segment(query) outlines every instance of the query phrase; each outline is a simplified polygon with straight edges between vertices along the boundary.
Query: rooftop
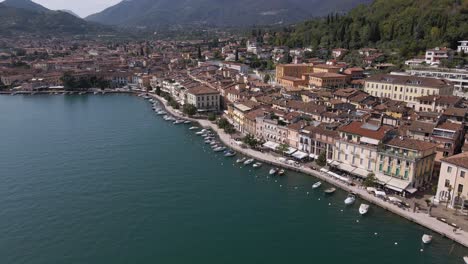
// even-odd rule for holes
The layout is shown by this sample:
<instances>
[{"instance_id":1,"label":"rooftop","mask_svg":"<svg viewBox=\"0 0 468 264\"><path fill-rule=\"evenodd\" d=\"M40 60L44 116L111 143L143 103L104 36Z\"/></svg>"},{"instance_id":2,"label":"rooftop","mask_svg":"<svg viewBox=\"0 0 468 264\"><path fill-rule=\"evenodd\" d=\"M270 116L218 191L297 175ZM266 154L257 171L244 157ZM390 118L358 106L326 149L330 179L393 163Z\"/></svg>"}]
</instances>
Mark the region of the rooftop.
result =
<instances>
[{"instance_id":1,"label":"rooftop","mask_svg":"<svg viewBox=\"0 0 468 264\"><path fill-rule=\"evenodd\" d=\"M468 169L468 152L464 152L464 153L459 154L446 158L442 159L443 162L446 162L463 168Z\"/></svg>"}]
</instances>

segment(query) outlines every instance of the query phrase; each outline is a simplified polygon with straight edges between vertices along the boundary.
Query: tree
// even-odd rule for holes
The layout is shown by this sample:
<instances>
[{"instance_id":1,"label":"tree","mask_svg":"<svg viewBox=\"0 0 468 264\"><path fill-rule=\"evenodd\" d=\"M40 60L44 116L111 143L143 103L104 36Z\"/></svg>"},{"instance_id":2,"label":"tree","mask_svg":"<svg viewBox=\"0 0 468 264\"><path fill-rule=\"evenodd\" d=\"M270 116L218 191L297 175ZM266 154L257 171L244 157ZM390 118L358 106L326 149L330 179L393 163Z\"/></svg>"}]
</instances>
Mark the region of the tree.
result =
<instances>
[{"instance_id":1,"label":"tree","mask_svg":"<svg viewBox=\"0 0 468 264\"><path fill-rule=\"evenodd\" d=\"M363 186L369 187L373 187L377 186L377 178L376 178L374 173L369 173L363 183L365 185Z\"/></svg>"},{"instance_id":2,"label":"tree","mask_svg":"<svg viewBox=\"0 0 468 264\"><path fill-rule=\"evenodd\" d=\"M239 53L238 49L236 49L235 54L235 60L236 62L239 61Z\"/></svg>"},{"instance_id":3,"label":"tree","mask_svg":"<svg viewBox=\"0 0 468 264\"><path fill-rule=\"evenodd\" d=\"M215 121L216 119L216 115L214 113L210 113L209 115L208 113L208 120L211 121Z\"/></svg>"},{"instance_id":4,"label":"tree","mask_svg":"<svg viewBox=\"0 0 468 264\"><path fill-rule=\"evenodd\" d=\"M322 167L325 166L326 166L326 156L325 152L324 152L320 153L320 154L316 161L316 164Z\"/></svg>"},{"instance_id":5,"label":"tree","mask_svg":"<svg viewBox=\"0 0 468 264\"><path fill-rule=\"evenodd\" d=\"M236 131L234 127L232 127L234 126L230 124L224 128L224 131L228 134L234 134Z\"/></svg>"},{"instance_id":6,"label":"tree","mask_svg":"<svg viewBox=\"0 0 468 264\"><path fill-rule=\"evenodd\" d=\"M252 134L247 134L243 139L242 141L246 144L250 146L252 148L256 148L258 146L259 142Z\"/></svg>"},{"instance_id":7,"label":"tree","mask_svg":"<svg viewBox=\"0 0 468 264\"><path fill-rule=\"evenodd\" d=\"M220 118L222 119L219 119L218 123L218 127L222 129L226 128L229 124L230 125L229 121L225 118Z\"/></svg>"},{"instance_id":8,"label":"tree","mask_svg":"<svg viewBox=\"0 0 468 264\"><path fill-rule=\"evenodd\" d=\"M201 47L199 46L198 45L198 50L197 55L198 59L201 59L202 57Z\"/></svg>"},{"instance_id":9,"label":"tree","mask_svg":"<svg viewBox=\"0 0 468 264\"><path fill-rule=\"evenodd\" d=\"M156 89L156 93L158 96L161 95L161 90L160 86L157 86Z\"/></svg>"},{"instance_id":10,"label":"tree","mask_svg":"<svg viewBox=\"0 0 468 264\"><path fill-rule=\"evenodd\" d=\"M269 82L271 78L269 74L266 74L263 79L264 83L269 83Z\"/></svg>"},{"instance_id":11,"label":"tree","mask_svg":"<svg viewBox=\"0 0 468 264\"><path fill-rule=\"evenodd\" d=\"M184 113L189 116L192 116L196 114L197 112L197 108L193 105L189 104L185 104L183 107L183 113Z\"/></svg>"},{"instance_id":12,"label":"tree","mask_svg":"<svg viewBox=\"0 0 468 264\"><path fill-rule=\"evenodd\" d=\"M289 150L289 146L287 144L283 143L279 145L276 149L276 151L280 153L284 153L288 151Z\"/></svg>"}]
</instances>

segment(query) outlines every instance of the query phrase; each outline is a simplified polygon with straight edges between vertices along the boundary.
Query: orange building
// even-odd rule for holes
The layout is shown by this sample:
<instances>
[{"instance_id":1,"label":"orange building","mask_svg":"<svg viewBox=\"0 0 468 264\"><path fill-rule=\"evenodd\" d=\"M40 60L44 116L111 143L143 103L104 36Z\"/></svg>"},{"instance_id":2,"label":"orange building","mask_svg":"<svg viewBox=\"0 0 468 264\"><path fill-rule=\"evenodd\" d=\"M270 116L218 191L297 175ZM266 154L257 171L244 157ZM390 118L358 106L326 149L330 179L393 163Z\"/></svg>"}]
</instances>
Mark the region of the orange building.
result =
<instances>
[{"instance_id":1,"label":"orange building","mask_svg":"<svg viewBox=\"0 0 468 264\"><path fill-rule=\"evenodd\" d=\"M320 73L316 73L308 74L309 79L309 83L311 87L315 87L322 88L322 87L329 88L340 88L345 86L346 84L346 78L348 78L344 75L335 73L319 72Z\"/></svg>"}]
</instances>

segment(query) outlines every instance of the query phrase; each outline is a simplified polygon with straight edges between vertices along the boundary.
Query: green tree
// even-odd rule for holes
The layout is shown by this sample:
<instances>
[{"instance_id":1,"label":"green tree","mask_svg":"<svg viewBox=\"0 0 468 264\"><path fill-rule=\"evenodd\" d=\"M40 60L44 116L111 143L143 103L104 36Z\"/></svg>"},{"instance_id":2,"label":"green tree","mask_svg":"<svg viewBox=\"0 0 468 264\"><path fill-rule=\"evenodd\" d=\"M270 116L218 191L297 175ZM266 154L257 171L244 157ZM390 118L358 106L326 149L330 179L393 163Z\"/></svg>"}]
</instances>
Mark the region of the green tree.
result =
<instances>
[{"instance_id":1,"label":"green tree","mask_svg":"<svg viewBox=\"0 0 468 264\"><path fill-rule=\"evenodd\" d=\"M259 145L259 141L251 134L247 134L243 139L242 141L246 144L250 146L251 148L255 148Z\"/></svg>"},{"instance_id":2,"label":"green tree","mask_svg":"<svg viewBox=\"0 0 468 264\"><path fill-rule=\"evenodd\" d=\"M161 94L161 88L162 87L158 86L156 88L156 93L159 97Z\"/></svg>"},{"instance_id":3,"label":"green tree","mask_svg":"<svg viewBox=\"0 0 468 264\"><path fill-rule=\"evenodd\" d=\"M263 79L264 84L265 83L269 83L269 82L271 78L269 74L266 74Z\"/></svg>"},{"instance_id":4,"label":"green tree","mask_svg":"<svg viewBox=\"0 0 468 264\"><path fill-rule=\"evenodd\" d=\"M228 134L234 134L236 131L234 127L230 124L224 128L224 131Z\"/></svg>"},{"instance_id":5,"label":"green tree","mask_svg":"<svg viewBox=\"0 0 468 264\"><path fill-rule=\"evenodd\" d=\"M189 116L192 116L196 114L197 112L197 108L193 105L189 104L185 104L183 107L183 113L184 113Z\"/></svg>"},{"instance_id":6,"label":"green tree","mask_svg":"<svg viewBox=\"0 0 468 264\"><path fill-rule=\"evenodd\" d=\"M377 185L377 178L376 178L374 173L369 173L363 183L365 185L363 186L370 187L376 187Z\"/></svg>"},{"instance_id":7,"label":"green tree","mask_svg":"<svg viewBox=\"0 0 468 264\"><path fill-rule=\"evenodd\" d=\"M325 152L322 152L319 156L316 161L316 164L322 167L325 166L326 166L326 156Z\"/></svg>"},{"instance_id":8,"label":"green tree","mask_svg":"<svg viewBox=\"0 0 468 264\"><path fill-rule=\"evenodd\" d=\"M288 151L289 149L289 145L288 145L284 143L280 144L276 149L276 151L280 153L284 153Z\"/></svg>"},{"instance_id":9,"label":"green tree","mask_svg":"<svg viewBox=\"0 0 468 264\"><path fill-rule=\"evenodd\" d=\"M216 115L213 113L209 113L208 116L208 120L211 121L215 121L216 119Z\"/></svg>"},{"instance_id":10,"label":"green tree","mask_svg":"<svg viewBox=\"0 0 468 264\"><path fill-rule=\"evenodd\" d=\"M225 118L220 118L218 121L218 127L222 129L223 129L230 125L229 121Z\"/></svg>"},{"instance_id":11,"label":"green tree","mask_svg":"<svg viewBox=\"0 0 468 264\"><path fill-rule=\"evenodd\" d=\"M239 61L239 53L238 49L236 49L235 54L235 60L236 62Z\"/></svg>"}]
</instances>

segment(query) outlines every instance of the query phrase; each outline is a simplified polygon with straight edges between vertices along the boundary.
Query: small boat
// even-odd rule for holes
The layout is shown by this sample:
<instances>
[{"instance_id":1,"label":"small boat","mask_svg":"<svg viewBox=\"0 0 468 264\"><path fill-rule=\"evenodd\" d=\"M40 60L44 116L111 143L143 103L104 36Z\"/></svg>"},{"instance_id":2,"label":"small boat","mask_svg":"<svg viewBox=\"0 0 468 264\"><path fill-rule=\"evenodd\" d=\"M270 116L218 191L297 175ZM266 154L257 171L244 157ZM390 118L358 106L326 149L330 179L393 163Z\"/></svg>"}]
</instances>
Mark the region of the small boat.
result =
<instances>
[{"instance_id":1,"label":"small boat","mask_svg":"<svg viewBox=\"0 0 468 264\"><path fill-rule=\"evenodd\" d=\"M231 150L230 150L226 152L225 152L224 156L227 157L234 157L236 154L237 153Z\"/></svg>"},{"instance_id":2,"label":"small boat","mask_svg":"<svg viewBox=\"0 0 468 264\"><path fill-rule=\"evenodd\" d=\"M210 140L205 140L204 143L206 144L210 144L213 142Z\"/></svg>"},{"instance_id":3,"label":"small boat","mask_svg":"<svg viewBox=\"0 0 468 264\"><path fill-rule=\"evenodd\" d=\"M356 199L356 198L355 194L351 193L347 195L349 196L344 200L345 205L350 205L354 203Z\"/></svg>"},{"instance_id":4,"label":"small boat","mask_svg":"<svg viewBox=\"0 0 468 264\"><path fill-rule=\"evenodd\" d=\"M186 121L185 119L184 124L191 124L191 121L187 120Z\"/></svg>"},{"instance_id":5,"label":"small boat","mask_svg":"<svg viewBox=\"0 0 468 264\"><path fill-rule=\"evenodd\" d=\"M181 120L177 120L172 123L178 125L176 124L181 124L185 121Z\"/></svg>"},{"instance_id":6,"label":"small boat","mask_svg":"<svg viewBox=\"0 0 468 264\"><path fill-rule=\"evenodd\" d=\"M270 168L269 175L275 175L278 171L278 169L276 168L272 168L271 170Z\"/></svg>"},{"instance_id":7,"label":"small boat","mask_svg":"<svg viewBox=\"0 0 468 264\"><path fill-rule=\"evenodd\" d=\"M195 133L197 135L202 135L204 133L200 131Z\"/></svg>"},{"instance_id":8,"label":"small boat","mask_svg":"<svg viewBox=\"0 0 468 264\"><path fill-rule=\"evenodd\" d=\"M336 188L332 187L330 188L329 188L324 191L326 195L327 194L333 194L336 190Z\"/></svg>"},{"instance_id":9,"label":"small boat","mask_svg":"<svg viewBox=\"0 0 468 264\"><path fill-rule=\"evenodd\" d=\"M368 214L367 213L370 207L368 204L361 204L359 208L359 213L362 215Z\"/></svg>"},{"instance_id":10,"label":"small boat","mask_svg":"<svg viewBox=\"0 0 468 264\"><path fill-rule=\"evenodd\" d=\"M279 170L278 174L279 176L283 176L285 174L285 170L284 169L280 169L282 170Z\"/></svg>"},{"instance_id":11,"label":"small boat","mask_svg":"<svg viewBox=\"0 0 468 264\"><path fill-rule=\"evenodd\" d=\"M422 241L424 244L428 244L431 243L433 237L430 235L424 234L422 237Z\"/></svg>"},{"instance_id":12,"label":"small boat","mask_svg":"<svg viewBox=\"0 0 468 264\"><path fill-rule=\"evenodd\" d=\"M195 126L194 126L192 127L190 127L189 130L195 130L199 128Z\"/></svg>"},{"instance_id":13,"label":"small boat","mask_svg":"<svg viewBox=\"0 0 468 264\"><path fill-rule=\"evenodd\" d=\"M162 111L158 111L157 114L158 115L163 115L167 114L165 111L161 110Z\"/></svg>"},{"instance_id":14,"label":"small boat","mask_svg":"<svg viewBox=\"0 0 468 264\"><path fill-rule=\"evenodd\" d=\"M258 168L262 166L262 163L258 162L257 162L253 164L253 168Z\"/></svg>"},{"instance_id":15,"label":"small boat","mask_svg":"<svg viewBox=\"0 0 468 264\"><path fill-rule=\"evenodd\" d=\"M468 256L464 256L463 259L465 263L466 264L468 264Z\"/></svg>"},{"instance_id":16,"label":"small boat","mask_svg":"<svg viewBox=\"0 0 468 264\"><path fill-rule=\"evenodd\" d=\"M219 144L219 142L213 141L209 144L212 146Z\"/></svg>"},{"instance_id":17,"label":"small boat","mask_svg":"<svg viewBox=\"0 0 468 264\"><path fill-rule=\"evenodd\" d=\"M314 189L319 188L322 184L322 182L320 181L318 182L316 182L316 183L312 185L312 189Z\"/></svg>"},{"instance_id":18,"label":"small boat","mask_svg":"<svg viewBox=\"0 0 468 264\"><path fill-rule=\"evenodd\" d=\"M226 150L226 148L222 146L220 146L218 147L213 149L214 152L220 152Z\"/></svg>"},{"instance_id":19,"label":"small boat","mask_svg":"<svg viewBox=\"0 0 468 264\"><path fill-rule=\"evenodd\" d=\"M96 95L99 93L97 92L92 93L95 95Z\"/></svg>"},{"instance_id":20,"label":"small boat","mask_svg":"<svg viewBox=\"0 0 468 264\"><path fill-rule=\"evenodd\" d=\"M243 162L245 163L242 164L246 165L249 165L253 163L254 161L254 159L249 159Z\"/></svg>"},{"instance_id":21,"label":"small boat","mask_svg":"<svg viewBox=\"0 0 468 264\"><path fill-rule=\"evenodd\" d=\"M242 163L246 161L248 159L244 157L242 158L240 158L236 160L236 163Z\"/></svg>"}]
</instances>

